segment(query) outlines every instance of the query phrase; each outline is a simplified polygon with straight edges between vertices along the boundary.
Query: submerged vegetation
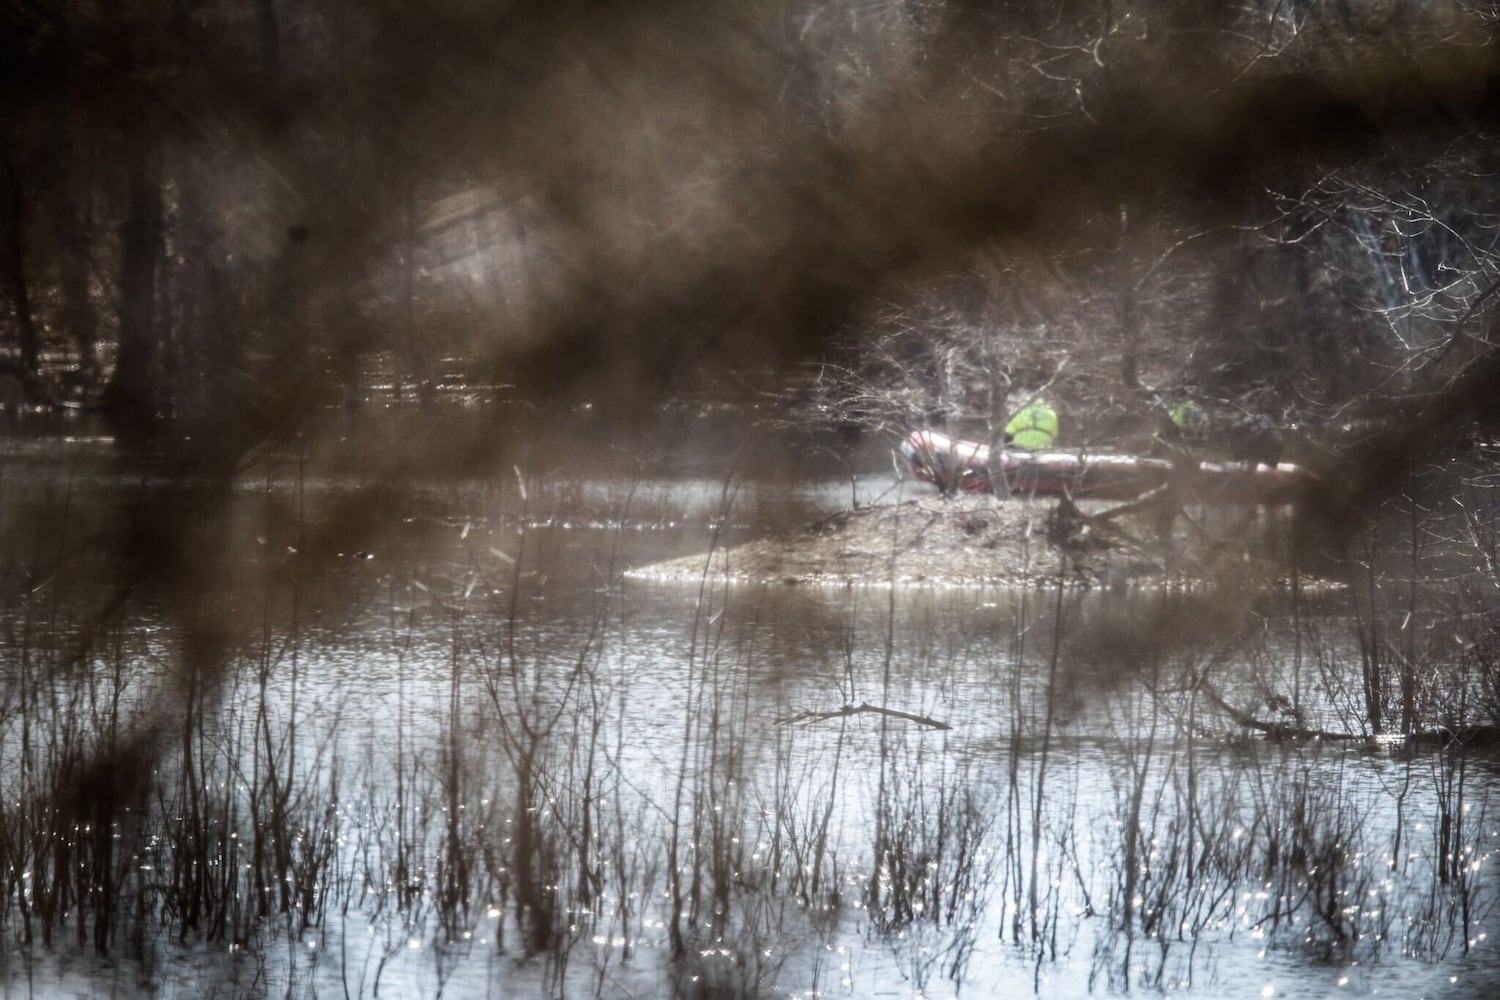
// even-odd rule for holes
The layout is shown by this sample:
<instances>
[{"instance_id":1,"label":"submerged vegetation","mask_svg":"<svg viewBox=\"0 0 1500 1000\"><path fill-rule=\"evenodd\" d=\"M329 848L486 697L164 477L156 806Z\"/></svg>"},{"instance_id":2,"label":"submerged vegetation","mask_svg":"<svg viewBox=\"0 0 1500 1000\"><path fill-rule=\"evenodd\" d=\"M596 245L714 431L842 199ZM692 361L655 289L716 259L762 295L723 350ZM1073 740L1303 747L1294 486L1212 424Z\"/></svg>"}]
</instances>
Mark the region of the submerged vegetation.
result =
<instances>
[{"instance_id":1,"label":"submerged vegetation","mask_svg":"<svg viewBox=\"0 0 1500 1000\"><path fill-rule=\"evenodd\" d=\"M1226 980L1286 981L1298 966L1441 973L1494 983L1494 761L1460 740L1373 741L1406 712L1460 730L1492 721L1495 664L1455 635L1468 616L1437 617L1452 595L1426 582L1393 607L1394 566L1375 570L1370 587L1322 593L1172 586L1122 593L1081 591L1053 572L1026 588L809 588L732 582L710 555L776 520L753 511L769 480L725 492L701 482L483 478L395 495L372 549L309 565L298 542L341 504L341 489L291 460L238 498L223 534L237 543L194 600L208 622L231 608L236 631L201 634L166 616L145 589L104 606L77 598L110 593L88 548L36 546L9 579L0 763L8 788L0 846L7 981L43 989L118 976L87 956L125 962L132 988L155 993L186 977L206 994L474 995L528 989L556 996L858 994L902 980L921 993L1069 983L1099 991L1223 989ZM131 485L110 477L61 497L57 488L108 467L74 466L12 479L8 539L41 538L35 517L98 526L131 507ZM625 571L674 548L700 549L696 580L630 583ZM174 666L182 655L216 655L224 680L213 687ZM1403 648L1405 618L1444 638Z\"/></svg>"}]
</instances>

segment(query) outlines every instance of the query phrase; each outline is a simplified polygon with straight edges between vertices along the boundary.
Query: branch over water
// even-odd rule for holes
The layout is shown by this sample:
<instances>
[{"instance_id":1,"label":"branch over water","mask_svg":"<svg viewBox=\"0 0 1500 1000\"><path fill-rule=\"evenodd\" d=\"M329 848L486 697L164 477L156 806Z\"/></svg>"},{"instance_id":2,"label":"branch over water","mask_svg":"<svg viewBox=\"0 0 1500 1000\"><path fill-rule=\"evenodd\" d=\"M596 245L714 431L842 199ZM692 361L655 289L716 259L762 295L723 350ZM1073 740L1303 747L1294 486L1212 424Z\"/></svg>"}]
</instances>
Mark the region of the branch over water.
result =
<instances>
[{"instance_id":1,"label":"branch over water","mask_svg":"<svg viewBox=\"0 0 1500 1000\"><path fill-rule=\"evenodd\" d=\"M951 730L951 726L944 722L916 714L863 702L859 706L847 704L838 709L829 711L816 711L806 710L793 715L777 719L777 723L788 724L805 721L813 722L865 713L873 713L901 719L936 729Z\"/></svg>"}]
</instances>

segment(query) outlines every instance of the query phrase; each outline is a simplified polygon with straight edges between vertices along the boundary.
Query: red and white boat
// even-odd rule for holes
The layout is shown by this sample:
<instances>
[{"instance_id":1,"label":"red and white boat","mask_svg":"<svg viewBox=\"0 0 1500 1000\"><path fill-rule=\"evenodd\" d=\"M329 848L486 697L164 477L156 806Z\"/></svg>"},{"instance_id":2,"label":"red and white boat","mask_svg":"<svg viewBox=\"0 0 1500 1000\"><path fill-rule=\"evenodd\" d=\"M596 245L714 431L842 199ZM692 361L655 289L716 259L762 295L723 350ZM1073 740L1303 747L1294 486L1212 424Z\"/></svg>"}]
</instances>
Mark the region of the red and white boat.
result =
<instances>
[{"instance_id":1,"label":"red and white boat","mask_svg":"<svg viewBox=\"0 0 1500 1000\"><path fill-rule=\"evenodd\" d=\"M1068 497L1075 499L1129 500L1166 485L1174 472L1173 460L1122 454L1054 451L1033 452L1014 449L1003 452L1000 468L1004 478L1003 491L1015 496ZM1286 462L1272 466L1247 463L1202 461L1188 467L1180 483L1184 493L1196 502L1271 505L1291 503L1312 479L1306 469ZM952 437L929 429L912 432L902 443L900 453L907 468L916 479L944 488L978 493L993 492L988 445Z\"/></svg>"}]
</instances>

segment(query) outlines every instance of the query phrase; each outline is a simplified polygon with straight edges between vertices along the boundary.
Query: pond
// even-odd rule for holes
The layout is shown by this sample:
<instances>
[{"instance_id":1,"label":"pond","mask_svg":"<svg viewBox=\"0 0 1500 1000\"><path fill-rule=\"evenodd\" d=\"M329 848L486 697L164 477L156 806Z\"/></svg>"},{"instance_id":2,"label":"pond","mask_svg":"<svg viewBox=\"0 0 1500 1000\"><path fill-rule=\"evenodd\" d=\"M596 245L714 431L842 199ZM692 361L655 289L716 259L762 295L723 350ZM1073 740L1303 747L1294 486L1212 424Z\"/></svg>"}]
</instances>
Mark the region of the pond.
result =
<instances>
[{"instance_id":1,"label":"pond","mask_svg":"<svg viewBox=\"0 0 1500 1000\"><path fill-rule=\"evenodd\" d=\"M592 462L583 443L534 450L463 477L373 473L290 448L264 459L224 490L122 467L106 441L77 433L18 440L3 454L5 663L0 674L0 773L4 780L0 973L8 991L49 996L958 996L1154 993L1175 996L1484 996L1500 984L1494 938L1497 762L1481 750L1414 752L1373 741L1278 741L1233 725L1210 696L1264 713L1295 699L1299 723L1347 723L1364 662L1348 602L1284 593L1226 599L1213 587L1120 593L885 586L818 587L639 580L630 569L798 528L841 507L906 491L877 460L855 481L814 468L704 460L685 465L614 451Z\"/></svg>"}]
</instances>

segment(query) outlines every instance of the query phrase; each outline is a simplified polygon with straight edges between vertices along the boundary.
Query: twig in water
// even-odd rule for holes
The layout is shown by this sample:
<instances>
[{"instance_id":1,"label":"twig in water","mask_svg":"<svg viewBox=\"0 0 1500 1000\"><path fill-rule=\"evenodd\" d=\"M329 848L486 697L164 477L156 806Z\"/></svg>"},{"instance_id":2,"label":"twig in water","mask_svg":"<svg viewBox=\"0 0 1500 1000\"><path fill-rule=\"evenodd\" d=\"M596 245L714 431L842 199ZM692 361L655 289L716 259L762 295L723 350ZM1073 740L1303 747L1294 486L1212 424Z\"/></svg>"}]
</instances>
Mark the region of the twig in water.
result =
<instances>
[{"instance_id":1,"label":"twig in water","mask_svg":"<svg viewBox=\"0 0 1500 1000\"><path fill-rule=\"evenodd\" d=\"M807 710L777 720L781 725L804 721L822 721L832 718L849 716L861 713L873 713L906 720L922 725L941 730L949 730L953 728L947 723L916 714L863 702L857 706L848 704L838 709L827 711L817 711Z\"/></svg>"}]
</instances>

